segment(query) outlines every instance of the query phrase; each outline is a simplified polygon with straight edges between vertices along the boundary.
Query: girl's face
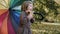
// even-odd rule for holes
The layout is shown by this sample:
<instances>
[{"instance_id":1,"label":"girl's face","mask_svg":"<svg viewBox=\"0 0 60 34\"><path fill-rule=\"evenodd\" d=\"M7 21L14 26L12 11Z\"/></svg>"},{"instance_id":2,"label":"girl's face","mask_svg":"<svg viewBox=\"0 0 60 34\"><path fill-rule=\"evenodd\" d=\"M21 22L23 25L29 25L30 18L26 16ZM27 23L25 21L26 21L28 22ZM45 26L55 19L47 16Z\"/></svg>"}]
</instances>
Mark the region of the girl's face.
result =
<instances>
[{"instance_id":1,"label":"girl's face","mask_svg":"<svg viewBox=\"0 0 60 34\"><path fill-rule=\"evenodd\" d=\"M26 12L28 14L30 14L32 12L33 8L33 4L29 4L27 9Z\"/></svg>"},{"instance_id":2,"label":"girl's face","mask_svg":"<svg viewBox=\"0 0 60 34\"><path fill-rule=\"evenodd\" d=\"M27 11L32 11L33 9L33 4L29 4L27 9L29 10Z\"/></svg>"},{"instance_id":3,"label":"girl's face","mask_svg":"<svg viewBox=\"0 0 60 34\"><path fill-rule=\"evenodd\" d=\"M33 10L32 12L33 8L33 4L29 4L26 12L27 16L28 20L29 19L33 18Z\"/></svg>"}]
</instances>

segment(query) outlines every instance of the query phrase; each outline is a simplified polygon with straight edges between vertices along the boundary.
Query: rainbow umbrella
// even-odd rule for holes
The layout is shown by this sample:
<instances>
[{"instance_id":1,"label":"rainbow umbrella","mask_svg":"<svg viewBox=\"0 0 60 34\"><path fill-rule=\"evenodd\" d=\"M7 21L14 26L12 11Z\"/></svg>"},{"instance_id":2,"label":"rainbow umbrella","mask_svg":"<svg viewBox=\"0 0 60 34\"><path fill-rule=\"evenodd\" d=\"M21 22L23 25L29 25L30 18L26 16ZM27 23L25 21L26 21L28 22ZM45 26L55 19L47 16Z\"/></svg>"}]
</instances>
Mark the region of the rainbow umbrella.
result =
<instances>
[{"instance_id":1,"label":"rainbow umbrella","mask_svg":"<svg viewBox=\"0 0 60 34\"><path fill-rule=\"evenodd\" d=\"M20 17L19 19L21 12L20 7L21 9L21 4L25 1L27 0L0 0L0 34L17 34L18 29L20 20L19 21Z\"/></svg>"}]
</instances>

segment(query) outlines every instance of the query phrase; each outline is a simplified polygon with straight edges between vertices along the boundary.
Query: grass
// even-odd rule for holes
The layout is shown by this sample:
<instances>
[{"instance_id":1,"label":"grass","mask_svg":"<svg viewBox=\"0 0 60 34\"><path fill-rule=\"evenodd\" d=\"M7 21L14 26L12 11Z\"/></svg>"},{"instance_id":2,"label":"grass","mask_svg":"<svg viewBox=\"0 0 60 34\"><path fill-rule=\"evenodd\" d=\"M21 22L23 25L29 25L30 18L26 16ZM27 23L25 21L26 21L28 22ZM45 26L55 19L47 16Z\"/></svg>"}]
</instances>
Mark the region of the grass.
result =
<instances>
[{"instance_id":1,"label":"grass","mask_svg":"<svg viewBox=\"0 0 60 34\"><path fill-rule=\"evenodd\" d=\"M60 34L60 25L54 25L42 24L38 22L37 23L33 23L31 27L32 29L32 33L35 34Z\"/></svg>"}]
</instances>

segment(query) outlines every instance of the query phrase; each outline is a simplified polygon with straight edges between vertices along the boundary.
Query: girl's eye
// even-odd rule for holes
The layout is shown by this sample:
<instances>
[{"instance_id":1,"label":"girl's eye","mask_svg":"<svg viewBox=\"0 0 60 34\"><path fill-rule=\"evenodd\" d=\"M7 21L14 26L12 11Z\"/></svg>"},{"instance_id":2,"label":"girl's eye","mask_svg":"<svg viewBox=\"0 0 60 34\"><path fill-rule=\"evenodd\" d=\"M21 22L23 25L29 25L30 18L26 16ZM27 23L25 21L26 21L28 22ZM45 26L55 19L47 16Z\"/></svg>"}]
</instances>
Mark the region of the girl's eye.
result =
<instances>
[{"instance_id":1,"label":"girl's eye","mask_svg":"<svg viewBox=\"0 0 60 34\"><path fill-rule=\"evenodd\" d=\"M33 7L33 5L31 4L29 4L29 7Z\"/></svg>"}]
</instances>

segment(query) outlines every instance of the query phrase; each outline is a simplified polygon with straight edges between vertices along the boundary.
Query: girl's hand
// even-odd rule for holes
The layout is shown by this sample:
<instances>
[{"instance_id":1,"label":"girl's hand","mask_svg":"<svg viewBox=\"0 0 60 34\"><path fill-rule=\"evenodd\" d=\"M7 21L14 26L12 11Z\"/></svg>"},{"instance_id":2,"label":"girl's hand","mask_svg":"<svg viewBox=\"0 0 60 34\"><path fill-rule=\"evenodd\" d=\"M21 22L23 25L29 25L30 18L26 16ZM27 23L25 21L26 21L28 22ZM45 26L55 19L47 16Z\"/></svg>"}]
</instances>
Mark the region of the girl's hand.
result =
<instances>
[{"instance_id":1,"label":"girl's hand","mask_svg":"<svg viewBox=\"0 0 60 34\"><path fill-rule=\"evenodd\" d=\"M29 21L32 23L34 23L35 19L33 18Z\"/></svg>"}]
</instances>

